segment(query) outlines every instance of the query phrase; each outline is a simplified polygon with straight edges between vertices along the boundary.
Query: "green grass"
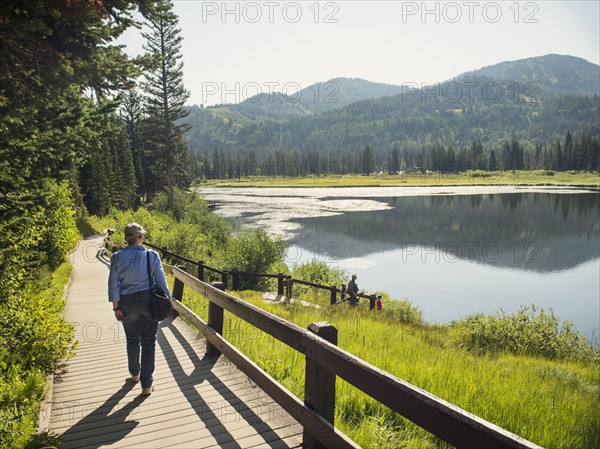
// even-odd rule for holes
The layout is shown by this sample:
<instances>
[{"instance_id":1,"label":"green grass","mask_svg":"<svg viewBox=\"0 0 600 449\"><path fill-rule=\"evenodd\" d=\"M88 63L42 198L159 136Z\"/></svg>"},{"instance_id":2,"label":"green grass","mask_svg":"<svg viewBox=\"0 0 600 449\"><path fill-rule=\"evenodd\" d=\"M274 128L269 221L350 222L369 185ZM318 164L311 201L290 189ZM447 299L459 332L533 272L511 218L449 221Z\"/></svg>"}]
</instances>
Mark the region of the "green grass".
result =
<instances>
[{"instance_id":1,"label":"green grass","mask_svg":"<svg viewBox=\"0 0 600 449\"><path fill-rule=\"evenodd\" d=\"M323 310L293 305L266 304L258 292L237 292L245 300L305 328L312 322L325 320L335 325L339 332L339 346L365 360L476 415L547 448L584 449L600 447L600 423L597 412L600 407L600 369L592 363L556 361L501 353L494 355L477 355L462 348L452 327L407 324L388 319L363 305L354 311L341 305ZM364 448L436 448L448 446L417 426L381 405L339 378L337 384L336 425ZM301 399L303 395L305 357L230 314L226 314L224 336ZM205 319L207 315L206 299L186 289L184 302Z\"/></svg>"},{"instance_id":2,"label":"green grass","mask_svg":"<svg viewBox=\"0 0 600 449\"><path fill-rule=\"evenodd\" d=\"M545 170L528 171L520 170L516 171L495 172L473 171L457 174L444 174L434 173L399 175L393 175L381 174L365 176L357 175L342 175L324 174L320 176L290 177L270 177L266 176L258 177L254 176L237 180L210 180L207 185L218 186L241 187L356 187L379 186L420 186L495 185L560 185L581 186L600 188L600 174L591 172L557 172Z\"/></svg>"}]
</instances>

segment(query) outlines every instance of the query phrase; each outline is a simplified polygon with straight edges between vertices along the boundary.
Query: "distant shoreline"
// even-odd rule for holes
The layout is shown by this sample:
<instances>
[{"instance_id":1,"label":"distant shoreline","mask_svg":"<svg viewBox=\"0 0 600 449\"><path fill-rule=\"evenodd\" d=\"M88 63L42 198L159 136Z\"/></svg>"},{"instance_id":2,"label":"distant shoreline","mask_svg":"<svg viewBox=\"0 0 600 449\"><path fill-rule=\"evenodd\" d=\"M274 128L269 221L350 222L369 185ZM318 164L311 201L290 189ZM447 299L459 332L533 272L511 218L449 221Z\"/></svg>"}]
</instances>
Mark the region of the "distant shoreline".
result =
<instances>
[{"instance_id":1,"label":"distant shoreline","mask_svg":"<svg viewBox=\"0 0 600 449\"><path fill-rule=\"evenodd\" d=\"M469 172L455 175L449 174L430 173L403 175L372 175L368 176L354 175L331 175L295 177L281 177L261 176L230 180L210 180L196 185L195 187L243 188L247 187L262 188L316 188L373 187L388 187L411 188L417 187L434 188L462 188L481 187L500 188L509 187L527 189L559 189L593 191L600 191L600 175L596 173L581 173L534 171L520 171L516 172Z\"/></svg>"},{"instance_id":2,"label":"distant shoreline","mask_svg":"<svg viewBox=\"0 0 600 449\"><path fill-rule=\"evenodd\" d=\"M275 190L274 195L278 195L279 191L290 191L298 190L298 194L293 196L323 197L328 196L338 197L342 196L354 198L369 197L429 196L442 195L446 196L453 195L481 195L496 194L529 193L577 194L590 193L600 193L600 188L582 185L457 185L399 186L395 185L367 186L325 186L321 185L309 186L253 185L225 185L205 184L192 188L199 191L203 195L207 195L211 201L216 201L210 196L218 191L224 191L240 189L248 193L253 189L260 191L259 196L263 196L269 189ZM317 192L321 188L324 192Z\"/></svg>"}]
</instances>

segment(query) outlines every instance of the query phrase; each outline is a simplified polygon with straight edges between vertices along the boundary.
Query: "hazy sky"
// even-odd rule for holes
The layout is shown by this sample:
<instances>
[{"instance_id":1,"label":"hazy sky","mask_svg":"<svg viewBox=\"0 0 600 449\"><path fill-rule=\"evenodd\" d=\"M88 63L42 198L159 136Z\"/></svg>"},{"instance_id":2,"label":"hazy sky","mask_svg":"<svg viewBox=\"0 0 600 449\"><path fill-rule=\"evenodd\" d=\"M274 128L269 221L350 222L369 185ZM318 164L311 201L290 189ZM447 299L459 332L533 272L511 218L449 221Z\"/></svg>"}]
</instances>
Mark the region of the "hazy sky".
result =
<instances>
[{"instance_id":1,"label":"hazy sky","mask_svg":"<svg viewBox=\"0 0 600 449\"><path fill-rule=\"evenodd\" d=\"M398 85L442 82L461 73L508 60L513 60L552 53L577 56L600 65L600 1L426 1L226 1L175 0L174 4L183 38L184 84L191 93L189 104L237 103L261 91L283 91L291 95L298 89L337 77L359 78ZM141 53L142 40L137 32L128 32L121 41L132 55Z\"/></svg>"}]
</instances>

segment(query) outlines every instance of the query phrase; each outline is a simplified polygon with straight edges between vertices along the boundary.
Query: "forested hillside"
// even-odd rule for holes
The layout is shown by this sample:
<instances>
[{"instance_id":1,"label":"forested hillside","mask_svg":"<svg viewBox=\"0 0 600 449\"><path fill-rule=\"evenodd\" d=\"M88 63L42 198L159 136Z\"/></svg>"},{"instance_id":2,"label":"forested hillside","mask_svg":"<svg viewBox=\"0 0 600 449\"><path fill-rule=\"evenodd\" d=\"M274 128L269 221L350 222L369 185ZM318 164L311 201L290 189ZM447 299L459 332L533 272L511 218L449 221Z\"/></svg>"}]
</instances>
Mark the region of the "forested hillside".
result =
<instances>
[{"instance_id":1,"label":"forested hillside","mask_svg":"<svg viewBox=\"0 0 600 449\"><path fill-rule=\"evenodd\" d=\"M528 58L516 61L509 61L482 68L466 75L474 75L506 80L511 80L522 83L534 82L540 89L556 93L580 95L600 95L600 67L581 58L563 55L550 54L544 56Z\"/></svg>"},{"instance_id":2,"label":"forested hillside","mask_svg":"<svg viewBox=\"0 0 600 449\"><path fill-rule=\"evenodd\" d=\"M285 92L267 92L259 93L237 104L227 105L231 110L253 117L263 115L278 119L307 116L337 109L359 101L396 95L405 91L405 87L372 82L358 78L345 78L335 78L325 82L316 83L303 89L294 92L295 83L283 86L286 90Z\"/></svg>"},{"instance_id":3,"label":"forested hillside","mask_svg":"<svg viewBox=\"0 0 600 449\"><path fill-rule=\"evenodd\" d=\"M261 95L237 105L223 105L207 108L192 106L189 118L193 130L186 136L193 155L192 168L197 178L232 178L259 174L292 176L323 172L348 173L396 172L402 170L426 170L463 171L469 169L508 169L597 170L600 127L600 80L600 67L579 58L555 55L502 63L458 76L452 80L430 86L406 83L402 86L377 85L359 80L338 79L330 88L329 96L321 95L317 104L311 103L316 92L322 92L327 83L314 90L304 89L299 98L288 98L281 94ZM363 89L366 100L350 102L360 98L355 89ZM332 107L331 101L339 97L343 99Z\"/></svg>"},{"instance_id":4,"label":"forested hillside","mask_svg":"<svg viewBox=\"0 0 600 449\"><path fill-rule=\"evenodd\" d=\"M581 96L549 92L534 83L507 81L471 75L422 89L408 88L402 94L357 102L343 108L308 116L275 119L266 115L246 115L233 106L206 108L192 107L189 120L193 127L187 138L194 157L193 166L196 176L207 178L262 174L294 175L320 172L349 173L395 172L406 166L419 170L438 170L450 166L451 170L528 168L598 170L598 137L600 133L600 96ZM517 146L522 154L517 161L506 162L500 158L508 146ZM568 149L582 154L564 159L562 145L572 146L574 138L578 143L575 149ZM441 149L448 155L442 160L431 155Z\"/></svg>"}]
</instances>

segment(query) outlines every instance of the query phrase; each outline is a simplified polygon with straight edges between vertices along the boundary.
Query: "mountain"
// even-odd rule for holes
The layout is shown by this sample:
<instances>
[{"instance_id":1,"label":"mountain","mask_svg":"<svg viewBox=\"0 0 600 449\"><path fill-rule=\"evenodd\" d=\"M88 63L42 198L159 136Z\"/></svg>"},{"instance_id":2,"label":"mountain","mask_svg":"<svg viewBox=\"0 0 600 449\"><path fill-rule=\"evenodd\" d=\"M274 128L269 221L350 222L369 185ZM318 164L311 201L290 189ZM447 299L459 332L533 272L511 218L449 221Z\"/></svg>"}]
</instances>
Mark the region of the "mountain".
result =
<instances>
[{"instance_id":1,"label":"mountain","mask_svg":"<svg viewBox=\"0 0 600 449\"><path fill-rule=\"evenodd\" d=\"M420 90L405 90L401 87L377 84L363 80L340 78L315 85L313 90L304 89L296 102L277 95L235 105L224 105L206 108L192 107L188 120L193 126L187 136L190 148L198 154L212 153L217 149L229 152L233 156L250 154L259 164L281 151L297 159L310 155L320 158L321 164L335 159L342 172L357 165L357 154L368 145L373 148L378 167L384 167L392 148L408 153L409 158L419 158L420 147L437 145L452 146L453 150L469 149L473 141L480 141L484 146L483 153L488 154L493 149L498 154L505 143L516 139L533 152L564 137L567 131L588 133L592 136L600 136L600 95L588 95L594 89L592 72L600 73L600 67L575 57L551 55L504 63L464 74L446 82ZM325 92L335 97L318 97L323 101L314 102L315 92ZM324 101L336 97L337 103ZM396 91L395 95L376 96ZM585 91L586 95L571 93ZM361 95L368 98L357 101Z\"/></svg>"},{"instance_id":2,"label":"mountain","mask_svg":"<svg viewBox=\"0 0 600 449\"><path fill-rule=\"evenodd\" d=\"M325 112L341 108L358 101L396 95L403 92L403 87L399 86L373 82L358 78L346 78L340 77L324 82L316 83L295 93L288 94L279 92L258 94L238 104L228 106L231 110L252 116L263 115L279 119L306 116Z\"/></svg>"},{"instance_id":3,"label":"mountain","mask_svg":"<svg viewBox=\"0 0 600 449\"><path fill-rule=\"evenodd\" d=\"M556 93L580 95L600 95L600 67L581 58L563 55L550 54L543 56L535 57L513 61L509 61L489 66L465 74L462 76L480 76L520 83L524 85L528 83L535 83L540 89Z\"/></svg>"}]
</instances>

